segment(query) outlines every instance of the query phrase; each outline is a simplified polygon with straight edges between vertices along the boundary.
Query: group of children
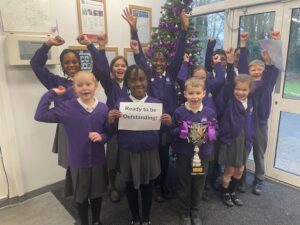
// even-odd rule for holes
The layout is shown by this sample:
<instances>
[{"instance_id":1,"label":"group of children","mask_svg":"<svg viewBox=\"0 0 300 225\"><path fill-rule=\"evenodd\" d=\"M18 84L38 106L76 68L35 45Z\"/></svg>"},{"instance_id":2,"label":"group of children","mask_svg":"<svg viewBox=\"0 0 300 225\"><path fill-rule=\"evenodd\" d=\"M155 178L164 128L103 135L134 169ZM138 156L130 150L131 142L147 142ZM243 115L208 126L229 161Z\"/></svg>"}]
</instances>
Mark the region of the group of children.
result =
<instances>
[{"instance_id":1,"label":"group of children","mask_svg":"<svg viewBox=\"0 0 300 225\"><path fill-rule=\"evenodd\" d=\"M31 61L31 65L38 78L49 91L41 98L36 111L35 120L58 124L54 149L59 149L59 154L64 155L62 163L67 169L66 182L68 193L73 195L78 209L81 225L89 225L88 209L90 204L92 215L92 225L101 225L100 217L102 194L107 191L108 185L111 200L116 202L120 200L120 194L115 185L116 172L120 172L126 185L125 191L132 218L131 225L149 225L153 193L156 201L161 202L172 197L166 183L170 145L176 156L176 168L177 192L180 224L187 225L191 224L196 225L202 224L200 209L202 193L205 185L206 175L191 175L191 161L194 155L194 145L185 138L181 138L182 124L186 122L213 123L218 129L218 139L213 142L209 140L199 146L200 150L199 154L205 171L210 171L210 163L217 160L224 170L221 188L221 199L228 206L243 205L243 201L237 196L235 191L241 180L250 149L254 142L254 159L260 161L255 178L255 193L260 193L264 175L263 166L263 157L266 147L267 121L270 111L270 99L279 71L272 64L268 52L262 52L263 62L258 60L248 64L246 42L250 34L242 33L240 39L240 55L237 67L239 75L236 74L235 63L235 53L233 49L213 51L214 41L210 41L207 52L206 67L196 65L189 78L188 69L189 56L185 54L186 36L189 25L189 17L183 10L181 14L181 24L175 54L169 64L166 54L160 51L154 52L149 66L140 44L136 27L137 19L129 9L125 9L122 16L128 22L131 32L131 40L130 45L133 51L136 64L128 67L125 57L118 56L109 64L105 55L106 35L98 35L99 50L85 35L79 35L77 39L80 44L86 45L92 55L93 63L92 72L80 71L80 59L78 54L68 48L62 52L60 58L62 69L66 77L55 75L45 68L47 53L51 47L65 44L61 37L50 38L35 54ZM162 103L163 111L160 119L162 123L160 130L137 131L127 130L118 130L118 119L122 117L122 113L119 109L121 102ZM107 97L106 104L100 102L94 97L99 80ZM179 83L186 100L183 104L178 105L174 82ZM277 40L280 35L277 31L270 35ZM141 215L139 208L139 189L141 193ZM106 154L104 146L107 142ZM51 107L53 101L55 106Z\"/></svg>"}]
</instances>

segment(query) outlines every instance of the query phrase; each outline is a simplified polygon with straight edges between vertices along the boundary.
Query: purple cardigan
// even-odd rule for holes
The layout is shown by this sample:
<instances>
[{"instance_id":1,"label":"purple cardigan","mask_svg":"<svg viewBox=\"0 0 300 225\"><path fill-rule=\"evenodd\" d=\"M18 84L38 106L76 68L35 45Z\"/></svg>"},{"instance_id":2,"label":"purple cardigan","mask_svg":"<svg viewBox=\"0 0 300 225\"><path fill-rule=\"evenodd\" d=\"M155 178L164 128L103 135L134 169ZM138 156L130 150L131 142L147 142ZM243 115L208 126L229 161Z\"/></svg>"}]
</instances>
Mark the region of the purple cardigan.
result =
<instances>
[{"instance_id":1,"label":"purple cardigan","mask_svg":"<svg viewBox=\"0 0 300 225\"><path fill-rule=\"evenodd\" d=\"M159 131L140 131L122 130L118 130L118 123L117 121L113 124L108 125L111 132L113 133L117 133L118 143L119 148L127 151L134 152L139 152L157 149L158 148L159 138ZM114 108L119 109L120 102L132 102L132 100L128 97L124 97L119 99ZM161 103L159 100L151 97L148 97L145 102L150 103Z\"/></svg>"},{"instance_id":2,"label":"purple cardigan","mask_svg":"<svg viewBox=\"0 0 300 225\"><path fill-rule=\"evenodd\" d=\"M176 94L174 81L178 78L177 77L185 50L186 44L186 37L187 31L181 30L179 34L177 42L177 46L175 54L166 70L166 75L161 77L155 74L148 64L144 54L140 49L140 54L134 54L135 61L137 65L141 67L146 73L148 77L150 82L148 86L148 94L153 97L159 99L163 104L164 112L168 113L172 115L177 106ZM131 35L132 39L139 41L137 32L132 30Z\"/></svg>"},{"instance_id":3,"label":"purple cardigan","mask_svg":"<svg viewBox=\"0 0 300 225\"><path fill-rule=\"evenodd\" d=\"M57 95L53 90L49 90L46 94L43 95L38 105L35 115L35 120L50 123L61 123L65 126L68 142L68 165L72 168L88 168L104 164L106 161L104 144L108 141L108 136L105 129L105 125L107 120L108 107L104 103L99 103L91 113L87 112L79 103L76 99L68 100L53 108L49 108L51 103ZM88 138L89 132L98 132L102 137L102 142L93 142Z\"/></svg>"},{"instance_id":4,"label":"purple cardigan","mask_svg":"<svg viewBox=\"0 0 300 225\"><path fill-rule=\"evenodd\" d=\"M197 112L196 114L186 109L185 106L179 106L175 111L173 115L173 126L171 130L171 134L175 137L175 139L172 145L172 148L174 152L179 153L190 156L191 158L194 154L194 145L186 140L179 137L179 130L180 122L184 121L201 122L209 122L213 120L215 120L216 116L212 109L209 108L204 106L201 112ZM199 156L201 157L210 155L212 152L212 144L208 142L199 146L200 147Z\"/></svg>"}]
</instances>

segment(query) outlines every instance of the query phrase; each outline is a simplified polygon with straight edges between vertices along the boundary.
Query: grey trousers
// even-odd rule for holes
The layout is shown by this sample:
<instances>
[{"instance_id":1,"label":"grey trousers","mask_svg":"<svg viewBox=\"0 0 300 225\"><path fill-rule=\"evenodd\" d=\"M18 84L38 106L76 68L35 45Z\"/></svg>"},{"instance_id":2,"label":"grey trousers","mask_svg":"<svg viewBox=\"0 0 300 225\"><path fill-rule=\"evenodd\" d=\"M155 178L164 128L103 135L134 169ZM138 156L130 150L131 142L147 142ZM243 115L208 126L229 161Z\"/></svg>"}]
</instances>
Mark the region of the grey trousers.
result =
<instances>
[{"instance_id":1,"label":"grey trousers","mask_svg":"<svg viewBox=\"0 0 300 225\"><path fill-rule=\"evenodd\" d=\"M253 145L253 153L255 165L255 182L261 183L264 179L265 170L264 163L264 155L266 151L267 146L268 134L268 126L267 124L265 125L260 125L257 127L256 134Z\"/></svg>"},{"instance_id":2,"label":"grey trousers","mask_svg":"<svg viewBox=\"0 0 300 225\"><path fill-rule=\"evenodd\" d=\"M191 157L182 154L178 154L177 157L176 163L177 189L178 201L179 213L182 215L198 214L200 210L200 205L205 182L206 175L191 175ZM202 164L206 172L208 168L208 157L206 158L201 158Z\"/></svg>"}]
</instances>

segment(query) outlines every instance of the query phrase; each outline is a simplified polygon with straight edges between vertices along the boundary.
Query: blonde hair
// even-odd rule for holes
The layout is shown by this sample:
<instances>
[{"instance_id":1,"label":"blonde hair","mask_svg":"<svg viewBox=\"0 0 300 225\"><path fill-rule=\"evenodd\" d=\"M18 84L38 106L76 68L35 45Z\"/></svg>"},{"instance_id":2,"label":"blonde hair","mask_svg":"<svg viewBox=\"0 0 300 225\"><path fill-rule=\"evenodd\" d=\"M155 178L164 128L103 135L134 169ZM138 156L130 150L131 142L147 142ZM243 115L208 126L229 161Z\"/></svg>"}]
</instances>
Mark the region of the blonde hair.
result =
<instances>
[{"instance_id":1,"label":"blonde hair","mask_svg":"<svg viewBox=\"0 0 300 225\"><path fill-rule=\"evenodd\" d=\"M77 79L82 76L86 76L90 78L97 86L98 84L98 83L93 73L92 73L88 71L80 71L76 73L73 78L73 82L76 82Z\"/></svg>"},{"instance_id":2,"label":"blonde hair","mask_svg":"<svg viewBox=\"0 0 300 225\"><path fill-rule=\"evenodd\" d=\"M262 60L256 59L254 60L253 60L249 63L248 67L250 70L250 67L255 66L263 66L261 67L265 68L265 64Z\"/></svg>"},{"instance_id":3,"label":"blonde hair","mask_svg":"<svg viewBox=\"0 0 300 225\"><path fill-rule=\"evenodd\" d=\"M240 75L236 76L234 81L236 86L237 83L248 83L250 88L251 93L252 92L254 87L254 81L253 83L254 79L252 77L246 74L238 74Z\"/></svg>"},{"instance_id":4,"label":"blonde hair","mask_svg":"<svg viewBox=\"0 0 300 225\"><path fill-rule=\"evenodd\" d=\"M187 79L185 83L185 89L186 91L188 86L193 87L201 87L204 91L205 89L205 81L196 77L192 77L188 79Z\"/></svg>"}]
</instances>

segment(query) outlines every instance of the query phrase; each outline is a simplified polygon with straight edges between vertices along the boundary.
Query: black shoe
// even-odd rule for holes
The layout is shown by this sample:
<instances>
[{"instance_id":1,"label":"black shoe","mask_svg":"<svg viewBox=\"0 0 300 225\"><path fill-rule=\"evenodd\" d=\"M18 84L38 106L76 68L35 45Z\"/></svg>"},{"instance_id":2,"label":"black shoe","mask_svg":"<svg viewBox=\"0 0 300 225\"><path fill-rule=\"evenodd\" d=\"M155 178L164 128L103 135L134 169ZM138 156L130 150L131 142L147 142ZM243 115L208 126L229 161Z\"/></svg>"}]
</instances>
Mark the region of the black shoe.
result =
<instances>
[{"instance_id":1,"label":"black shoe","mask_svg":"<svg viewBox=\"0 0 300 225\"><path fill-rule=\"evenodd\" d=\"M141 225L140 221L131 221L131 225Z\"/></svg>"},{"instance_id":2,"label":"black shoe","mask_svg":"<svg viewBox=\"0 0 300 225\"><path fill-rule=\"evenodd\" d=\"M240 181L238 186L237 189L240 193L245 193L246 192L247 184L246 186L246 181L242 178Z\"/></svg>"},{"instance_id":3,"label":"black shoe","mask_svg":"<svg viewBox=\"0 0 300 225\"><path fill-rule=\"evenodd\" d=\"M181 215L180 218L180 225L192 225L191 218L189 215Z\"/></svg>"},{"instance_id":4,"label":"black shoe","mask_svg":"<svg viewBox=\"0 0 300 225\"><path fill-rule=\"evenodd\" d=\"M229 207L232 207L234 204L229 193L222 193L221 196L221 198L224 204Z\"/></svg>"},{"instance_id":5,"label":"black shoe","mask_svg":"<svg viewBox=\"0 0 300 225\"><path fill-rule=\"evenodd\" d=\"M230 196L233 203L238 206L243 206L243 201L237 196L235 192L231 193L230 192Z\"/></svg>"},{"instance_id":6,"label":"black shoe","mask_svg":"<svg viewBox=\"0 0 300 225\"><path fill-rule=\"evenodd\" d=\"M121 198L121 195L119 191L115 189L111 189L110 191L109 189L109 198L111 201L117 203L115 202L120 202Z\"/></svg>"},{"instance_id":7,"label":"black shoe","mask_svg":"<svg viewBox=\"0 0 300 225\"><path fill-rule=\"evenodd\" d=\"M155 187L154 190L153 196L156 202L161 203L165 201L163 197L161 189L159 187Z\"/></svg>"},{"instance_id":8,"label":"black shoe","mask_svg":"<svg viewBox=\"0 0 300 225\"><path fill-rule=\"evenodd\" d=\"M172 194L170 190L165 186L162 188L162 195L165 200L170 200L172 198Z\"/></svg>"},{"instance_id":9,"label":"black shoe","mask_svg":"<svg viewBox=\"0 0 300 225\"><path fill-rule=\"evenodd\" d=\"M145 221L140 224L142 225L151 225L151 222L149 221Z\"/></svg>"},{"instance_id":10,"label":"black shoe","mask_svg":"<svg viewBox=\"0 0 300 225\"><path fill-rule=\"evenodd\" d=\"M260 183L255 183L252 190L253 194L257 195L261 195L262 189L262 184Z\"/></svg>"}]
</instances>

